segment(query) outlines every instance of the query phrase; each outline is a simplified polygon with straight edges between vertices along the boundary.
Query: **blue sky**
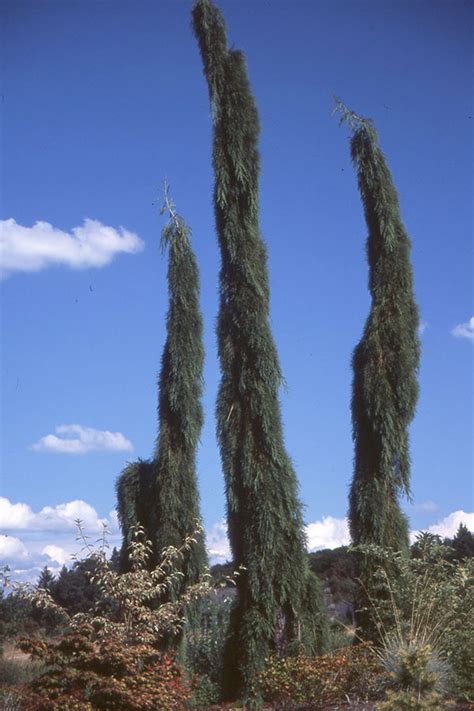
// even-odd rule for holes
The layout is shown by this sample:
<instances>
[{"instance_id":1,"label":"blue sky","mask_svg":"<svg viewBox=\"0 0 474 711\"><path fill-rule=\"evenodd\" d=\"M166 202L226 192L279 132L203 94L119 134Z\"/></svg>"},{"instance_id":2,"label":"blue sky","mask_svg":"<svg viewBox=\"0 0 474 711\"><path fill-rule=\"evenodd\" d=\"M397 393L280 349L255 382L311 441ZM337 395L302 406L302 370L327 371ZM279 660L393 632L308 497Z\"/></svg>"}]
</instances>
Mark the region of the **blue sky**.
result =
<instances>
[{"instance_id":1,"label":"blue sky","mask_svg":"<svg viewBox=\"0 0 474 711\"><path fill-rule=\"evenodd\" d=\"M43 564L59 565L74 545L73 518L80 515L94 532L101 517L110 519L116 539L114 480L128 460L151 455L156 435L156 381L163 342L167 303L166 262L159 254L161 190L166 177L178 208L191 227L201 274L201 301L205 324L205 422L198 464L202 511L214 557L225 556L223 480L215 437L214 405L219 376L214 332L219 261L212 211L211 128L207 89L190 23L190 2L182 0L2 0L2 202L4 271L1 283L2 371L1 525L4 558L25 575ZM472 373L474 336L472 223L473 202L472 7L469 2L407 1L221 0L231 44L244 50L261 120L261 226L269 250L272 326L288 388L281 397L287 447L297 469L311 546L336 545L346 539L345 517L353 457L350 420L351 356L369 310L364 222L345 128L331 115L334 93L360 114L373 117L400 195L403 219L412 238L416 296L424 325L419 407L411 429L413 502L405 504L413 531L441 525L446 532L463 520L474 530Z\"/></svg>"}]
</instances>

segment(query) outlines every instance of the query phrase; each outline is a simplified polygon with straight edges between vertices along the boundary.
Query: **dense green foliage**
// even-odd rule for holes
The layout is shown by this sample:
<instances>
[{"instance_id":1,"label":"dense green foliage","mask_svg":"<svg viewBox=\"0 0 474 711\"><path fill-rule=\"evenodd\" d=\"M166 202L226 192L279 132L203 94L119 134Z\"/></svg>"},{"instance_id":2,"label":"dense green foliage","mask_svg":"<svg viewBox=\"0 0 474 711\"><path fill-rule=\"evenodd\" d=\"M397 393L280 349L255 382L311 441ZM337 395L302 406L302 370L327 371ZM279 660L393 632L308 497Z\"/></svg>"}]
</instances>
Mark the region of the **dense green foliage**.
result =
<instances>
[{"instance_id":1,"label":"dense green foliage","mask_svg":"<svg viewBox=\"0 0 474 711\"><path fill-rule=\"evenodd\" d=\"M243 52L228 48L224 19L218 9L208 0L198 0L193 7L193 26L199 44L209 89L214 125L213 159L215 174L214 204L218 238L221 251L220 308L217 328L221 375L217 406L218 436L226 485L228 529L235 565L246 567L238 581L239 597L232 621L233 647L229 656L235 688L244 693L249 687L249 680L271 650L286 654L300 632L301 640L309 631L310 621L304 613L307 585L317 597L311 622L316 626L306 638L310 648L320 645L324 627L319 587L316 580L309 581L300 503L298 499L296 476L284 446L278 392L282 379L278 358L269 323L269 291L266 249L259 229L259 158L257 145L259 130L258 112L249 86Z\"/></svg>"},{"instance_id":2,"label":"dense green foliage","mask_svg":"<svg viewBox=\"0 0 474 711\"><path fill-rule=\"evenodd\" d=\"M196 476L196 451L203 422L203 414L201 402L204 354L202 342L202 321L199 303L199 272L189 239L189 229L181 217L176 214L173 206L166 196L169 219L162 233L162 246L169 249L168 279L169 297L169 308L167 316L167 338L163 352L159 380L159 430L154 461L154 503L151 525L152 541L155 551L161 551L168 545L179 546L186 537L192 535L200 523L199 500ZM182 566L183 586L196 582L207 563L203 534L199 532L196 545L192 547Z\"/></svg>"},{"instance_id":3,"label":"dense green foliage","mask_svg":"<svg viewBox=\"0 0 474 711\"><path fill-rule=\"evenodd\" d=\"M121 569L124 571L129 569L128 552L130 543L133 539L134 527L138 524L148 531L151 529L152 510L154 505L153 496L154 470L152 461L140 459L134 462L128 463L116 481L117 505L117 510L123 536L121 551Z\"/></svg>"},{"instance_id":4,"label":"dense green foliage","mask_svg":"<svg viewBox=\"0 0 474 711\"><path fill-rule=\"evenodd\" d=\"M121 475L117 483L118 512L124 536L123 551L123 568L127 568L126 553L134 527L138 524L142 525L154 548L149 565L156 566L160 552L169 545L177 546L185 538L195 532L200 523L199 502L195 468L196 451L203 421L201 398L204 353L202 343L202 322L199 304L199 277L197 265L189 240L189 228L177 213L166 192L166 207L169 217L162 234L162 248L169 250L168 274L169 306L167 317L167 337L162 357L159 381L159 401L158 408L159 430L154 458L150 461L141 460L128 465ZM182 587L197 581L207 562L203 535L199 531L197 544L187 551L181 565Z\"/></svg>"},{"instance_id":5,"label":"dense green foliage","mask_svg":"<svg viewBox=\"0 0 474 711\"><path fill-rule=\"evenodd\" d=\"M399 505L399 494L409 494L410 487L409 424L413 417L418 396L417 374L419 362L418 310L414 298L409 238L401 221L398 196L385 158L378 144L378 138L372 122L349 114L355 125L351 141L351 156L357 170L359 187L368 229L367 250L369 269L369 287L372 303L362 338L353 353L353 373L352 416L355 451L354 474L350 494L349 516L351 535L354 543L372 544L408 550L408 525Z\"/></svg>"}]
</instances>

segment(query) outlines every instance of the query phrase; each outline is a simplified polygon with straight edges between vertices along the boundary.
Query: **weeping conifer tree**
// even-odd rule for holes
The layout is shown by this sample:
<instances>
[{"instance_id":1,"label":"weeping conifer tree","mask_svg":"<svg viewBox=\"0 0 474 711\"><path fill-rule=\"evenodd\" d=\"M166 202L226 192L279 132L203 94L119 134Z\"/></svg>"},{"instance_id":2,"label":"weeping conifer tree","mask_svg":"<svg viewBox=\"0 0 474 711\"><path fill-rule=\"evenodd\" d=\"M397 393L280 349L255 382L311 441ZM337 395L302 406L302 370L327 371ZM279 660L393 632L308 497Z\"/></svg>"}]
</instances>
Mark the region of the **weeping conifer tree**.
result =
<instances>
[{"instance_id":1,"label":"weeping conifer tree","mask_svg":"<svg viewBox=\"0 0 474 711\"><path fill-rule=\"evenodd\" d=\"M418 396L417 377L420 353L418 309L414 298L412 269L410 259L410 241L401 219L398 196L372 121L360 117L350 111L339 101L338 106L352 130L351 143L351 156L357 171L359 188L368 229L367 250L371 307L362 337L353 354L352 424L355 448L354 473L350 492L349 517L352 540L357 544L372 544L397 551L408 552L409 545L407 520L400 508L399 497L410 493L409 425L414 415ZM370 561L366 558L365 587L369 589L371 570ZM370 604L368 614L358 617L362 627L369 628Z\"/></svg>"},{"instance_id":2,"label":"weeping conifer tree","mask_svg":"<svg viewBox=\"0 0 474 711\"><path fill-rule=\"evenodd\" d=\"M196 475L196 452L203 421L201 399L204 352L202 342L202 320L199 305L199 277L197 264L189 240L189 229L177 212L165 189L165 205L163 209L169 216L162 233L162 249L169 250L168 273L169 307L167 318L167 336L161 363L158 410L159 430L153 460L133 463L124 470L117 484L119 516L124 534L124 546L130 539L130 528L137 523L142 525L153 546L153 554L150 564L156 565L164 548L168 546L180 547L186 537L194 534L201 520ZM201 532L196 535L197 541L186 554L181 565L182 588L197 581L207 564L204 538Z\"/></svg>"},{"instance_id":3,"label":"weeping conifer tree","mask_svg":"<svg viewBox=\"0 0 474 711\"><path fill-rule=\"evenodd\" d=\"M162 248L169 250L168 276L169 306L167 317L167 337L162 357L159 381L159 399L158 408L159 430L154 457L153 506L151 521L152 544L158 554L166 545L181 546L185 537L192 535L201 522L196 473L196 452L203 423L202 397L204 351L202 341L202 319L199 304L199 274L196 260L189 241L190 231L184 220L177 214L165 188L165 205L163 209L170 216L162 232ZM197 542L191 549L182 564L183 586L197 581L207 563L203 532L197 534Z\"/></svg>"},{"instance_id":4,"label":"weeping conifer tree","mask_svg":"<svg viewBox=\"0 0 474 711\"><path fill-rule=\"evenodd\" d=\"M414 298L412 269L410 259L410 241L401 219L398 196L384 155L379 147L377 134L373 123L343 108L343 115L352 125L351 156L357 171L358 183L368 228L367 253L369 268L369 287L372 303L362 338L354 350L352 412L355 459L354 475L350 495L349 522L354 543L374 544L400 551L408 548L408 525L399 505L399 494L410 495L409 425L414 415L418 396L418 371L420 354L418 309Z\"/></svg>"},{"instance_id":5,"label":"weeping conifer tree","mask_svg":"<svg viewBox=\"0 0 474 711\"><path fill-rule=\"evenodd\" d=\"M217 331L222 376L217 399L217 430L226 485L228 529L235 566L246 566L238 582L238 601L231 624L232 633L227 662L228 694L247 694L253 673L261 667L269 653L286 654L297 639L312 650L322 646L325 620L318 581L308 573L305 539L296 477L284 445L278 393L282 380L278 358L269 323L269 290L266 249L259 229L259 157L257 145L259 130L258 114L247 76L244 54L228 48L224 19L219 10L208 0L198 0L193 7L193 28L199 44L209 89L214 128L213 160L215 173L214 208L221 254L220 303Z\"/></svg>"}]
</instances>

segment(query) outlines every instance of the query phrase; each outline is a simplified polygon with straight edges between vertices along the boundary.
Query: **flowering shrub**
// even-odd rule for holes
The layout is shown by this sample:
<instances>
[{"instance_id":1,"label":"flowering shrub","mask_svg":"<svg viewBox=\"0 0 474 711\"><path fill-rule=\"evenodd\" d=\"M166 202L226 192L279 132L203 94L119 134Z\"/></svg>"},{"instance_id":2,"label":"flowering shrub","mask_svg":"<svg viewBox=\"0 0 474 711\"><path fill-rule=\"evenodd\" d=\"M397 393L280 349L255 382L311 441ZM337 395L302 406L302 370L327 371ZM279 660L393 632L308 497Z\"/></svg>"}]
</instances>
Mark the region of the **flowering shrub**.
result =
<instances>
[{"instance_id":1,"label":"flowering shrub","mask_svg":"<svg viewBox=\"0 0 474 711\"><path fill-rule=\"evenodd\" d=\"M335 653L313 658L302 656L282 658L273 657L268 660L265 669L255 678L255 692L263 697L265 701L290 708L297 704L330 704L346 699L354 700L377 696L380 690L382 669L380 664L368 645L362 644L354 647L346 647Z\"/></svg>"}]
</instances>

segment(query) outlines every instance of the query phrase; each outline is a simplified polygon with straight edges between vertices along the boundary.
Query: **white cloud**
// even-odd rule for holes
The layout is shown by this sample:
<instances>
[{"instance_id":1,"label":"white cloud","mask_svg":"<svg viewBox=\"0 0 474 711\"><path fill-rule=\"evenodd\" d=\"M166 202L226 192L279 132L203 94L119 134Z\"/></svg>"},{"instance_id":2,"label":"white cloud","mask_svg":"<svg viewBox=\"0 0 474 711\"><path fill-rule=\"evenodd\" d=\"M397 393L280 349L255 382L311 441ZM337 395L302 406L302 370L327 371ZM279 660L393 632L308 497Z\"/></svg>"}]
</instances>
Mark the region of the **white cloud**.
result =
<instances>
[{"instance_id":1,"label":"white cloud","mask_svg":"<svg viewBox=\"0 0 474 711\"><path fill-rule=\"evenodd\" d=\"M311 523L306 526L306 531L308 542L308 550L312 551L327 548L334 548L345 545L349 545L350 539L348 524L347 519L340 519L330 516L324 516L322 520ZM232 559L231 551L227 534L227 526L224 520L214 524L207 532L206 536L207 548L211 564L222 563Z\"/></svg>"},{"instance_id":2,"label":"white cloud","mask_svg":"<svg viewBox=\"0 0 474 711\"><path fill-rule=\"evenodd\" d=\"M306 526L306 532L308 540L308 549L311 551L328 548L333 549L345 545L349 545L350 541L348 522L346 518L340 519L330 516L324 516L322 520L311 523Z\"/></svg>"},{"instance_id":3,"label":"white cloud","mask_svg":"<svg viewBox=\"0 0 474 711\"><path fill-rule=\"evenodd\" d=\"M0 535L0 563L7 564L10 562L25 561L28 557L28 550L22 541L18 538L12 536Z\"/></svg>"},{"instance_id":4,"label":"white cloud","mask_svg":"<svg viewBox=\"0 0 474 711\"><path fill-rule=\"evenodd\" d=\"M18 530L26 528L30 525L33 518L33 513L28 505L23 503L12 504L6 497L0 497L0 528L4 530Z\"/></svg>"},{"instance_id":5,"label":"white cloud","mask_svg":"<svg viewBox=\"0 0 474 711\"><path fill-rule=\"evenodd\" d=\"M36 513L26 503L12 503L6 498L0 496L0 529L11 531L13 535L0 536L0 565L9 565L11 571L10 575L13 581L35 583L42 569L46 566L56 575L62 566L72 564L74 556L83 557L84 553L83 542L77 539L77 529L75 521L80 519L89 542L95 547L103 532L103 523L111 532L108 541L111 551L114 546L120 546L121 538L116 521L116 512L112 511L107 518L101 518L93 507L85 501L75 500L53 506L45 506ZM21 536L15 537L17 533Z\"/></svg>"},{"instance_id":6,"label":"white cloud","mask_svg":"<svg viewBox=\"0 0 474 711\"><path fill-rule=\"evenodd\" d=\"M109 512L108 517L108 530L112 533L110 534L115 534L120 533L120 525L117 510L114 509Z\"/></svg>"},{"instance_id":7,"label":"white cloud","mask_svg":"<svg viewBox=\"0 0 474 711\"><path fill-rule=\"evenodd\" d=\"M412 507L414 511L422 513L432 513L438 510L439 508L438 504L430 500L426 500L428 501L418 503L418 504L414 503Z\"/></svg>"},{"instance_id":8,"label":"white cloud","mask_svg":"<svg viewBox=\"0 0 474 711\"><path fill-rule=\"evenodd\" d=\"M59 546L50 544L45 546L44 547L41 552L49 557L53 561L61 565L71 562L71 554L63 548Z\"/></svg>"},{"instance_id":9,"label":"white cloud","mask_svg":"<svg viewBox=\"0 0 474 711\"><path fill-rule=\"evenodd\" d=\"M421 337L424 333L428 327L428 322L424 321L420 321L418 328L418 336Z\"/></svg>"},{"instance_id":10,"label":"white cloud","mask_svg":"<svg viewBox=\"0 0 474 711\"><path fill-rule=\"evenodd\" d=\"M474 341L474 316L469 319L469 322L462 323L457 325L452 329L451 334L456 337L466 338Z\"/></svg>"},{"instance_id":11,"label":"white cloud","mask_svg":"<svg viewBox=\"0 0 474 711\"><path fill-rule=\"evenodd\" d=\"M474 532L474 512L466 512L459 510L460 511L453 512L439 522L429 527L428 532L439 535L444 538L445 537L452 538L456 533L461 523L463 523L470 531Z\"/></svg>"},{"instance_id":12,"label":"white cloud","mask_svg":"<svg viewBox=\"0 0 474 711\"><path fill-rule=\"evenodd\" d=\"M102 450L119 452L120 451L130 451L134 448L132 444L121 432L113 432L97 430L89 427L86 427L76 424L70 425L61 425L55 428L56 434L49 434L43 437L31 446L34 451L43 452L50 452L70 454L83 454L92 451L97 451Z\"/></svg>"},{"instance_id":13,"label":"white cloud","mask_svg":"<svg viewBox=\"0 0 474 711\"><path fill-rule=\"evenodd\" d=\"M206 532L206 542L209 558L211 565L219 563L224 563L232 559L232 555L230 550L230 546L227 533L227 523L223 520L214 524L209 531Z\"/></svg>"},{"instance_id":14,"label":"white cloud","mask_svg":"<svg viewBox=\"0 0 474 711\"><path fill-rule=\"evenodd\" d=\"M96 220L85 219L83 226L74 227L70 232L63 231L46 222L38 221L31 227L21 226L13 218L0 221L0 240L1 276L6 277L16 272L35 272L53 265L63 265L77 269L92 267L102 267L110 263L114 256L119 253L133 254L142 250L145 244L137 235L121 227L117 230Z\"/></svg>"},{"instance_id":15,"label":"white cloud","mask_svg":"<svg viewBox=\"0 0 474 711\"><path fill-rule=\"evenodd\" d=\"M75 500L52 507L46 506L35 514L28 505L23 503L13 504L5 497L0 497L0 528L4 530L53 531L65 531L70 532L76 529L75 520L80 519L87 531L96 533L102 531L102 523L107 520L99 518L95 509L87 503L81 500Z\"/></svg>"}]
</instances>

